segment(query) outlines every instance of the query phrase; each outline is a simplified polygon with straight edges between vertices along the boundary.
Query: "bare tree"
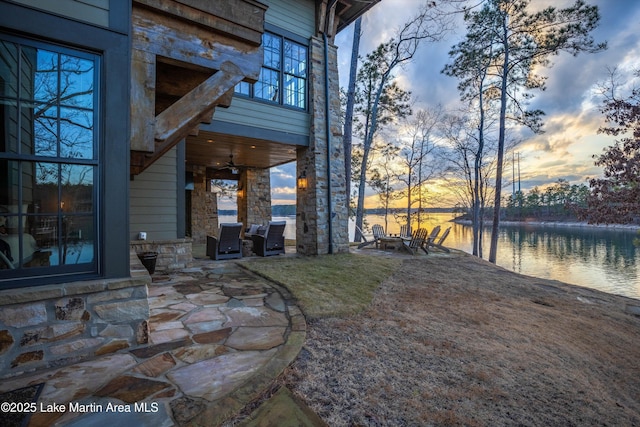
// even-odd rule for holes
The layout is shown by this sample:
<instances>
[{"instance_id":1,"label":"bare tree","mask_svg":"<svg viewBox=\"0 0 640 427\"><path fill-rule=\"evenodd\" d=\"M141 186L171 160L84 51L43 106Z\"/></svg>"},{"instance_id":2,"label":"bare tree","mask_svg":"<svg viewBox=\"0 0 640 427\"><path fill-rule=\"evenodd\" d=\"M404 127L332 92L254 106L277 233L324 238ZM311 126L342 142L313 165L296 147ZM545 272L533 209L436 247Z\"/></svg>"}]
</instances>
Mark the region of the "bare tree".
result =
<instances>
[{"instance_id":1,"label":"bare tree","mask_svg":"<svg viewBox=\"0 0 640 427\"><path fill-rule=\"evenodd\" d=\"M361 230L364 213L364 205L366 178L368 159L374 138L379 126L384 123L384 117L390 120L393 114L399 115L406 114L406 105L391 102L393 92L397 93L399 88L393 84L395 70L411 61L416 53L421 42L426 41L438 41L443 37L448 28L448 21L435 6L434 2L428 1L421 6L418 13L397 30L394 37L390 41L383 43L371 53L367 57L359 73L359 84L365 88L360 90L365 95L360 97L359 107L362 123L362 164L360 168L356 214L356 224ZM383 113L386 106L388 115ZM361 236L356 236L356 240L360 240Z\"/></svg>"},{"instance_id":2,"label":"bare tree","mask_svg":"<svg viewBox=\"0 0 640 427\"><path fill-rule=\"evenodd\" d=\"M445 161L451 165L448 172L449 189L455 193L460 203L471 211L472 215L473 239L473 255L483 257L483 239L484 213L487 201L493 193L493 187L490 182L495 169L495 141L484 137L481 145L479 139L482 134L479 130L479 121L477 115L468 112L463 114L449 114L442 120L441 129L442 138L447 147L445 153Z\"/></svg>"},{"instance_id":3,"label":"bare tree","mask_svg":"<svg viewBox=\"0 0 640 427\"><path fill-rule=\"evenodd\" d=\"M377 155L375 160L371 169L371 176L369 180L369 184L377 193L384 212L384 223L385 230L388 230L388 219L394 201L398 200L399 196L397 190L396 172L393 167L397 162L397 158L399 149L396 145L387 143L386 140L377 137L376 142L378 146L376 151Z\"/></svg>"},{"instance_id":4,"label":"bare tree","mask_svg":"<svg viewBox=\"0 0 640 427\"><path fill-rule=\"evenodd\" d=\"M443 115L443 111L441 105L433 108L419 111L403 125L405 135L396 142L399 152L397 179L404 187L400 194L406 198L406 209L404 217L409 232L411 231L413 216L417 217L417 224L420 229L427 196L427 182L437 176L441 176L443 172L442 163L438 162L435 155L438 147L435 143L436 132ZM417 214L413 211L417 206Z\"/></svg>"},{"instance_id":5,"label":"bare tree","mask_svg":"<svg viewBox=\"0 0 640 427\"><path fill-rule=\"evenodd\" d=\"M488 75L493 83L493 89L499 96L499 121L493 222L489 262L496 262L505 144L508 120L519 125L527 126L535 132L541 132L541 118L544 113L540 110L529 110L526 102L534 96L529 91L536 89L542 90L545 86L545 77L535 74L536 70L551 65L549 57L563 51L576 55L581 52L596 52L606 48L606 44L596 44L589 33L597 26L600 18L597 6L587 6L583 0L577 0L572 7L561 9L549 7L534 13L527 11L531 0L488 0L483 2L479 11L466 11L467 33L465 39L454 47L450 53L455 62L464 62L471 58L480 58L489 65ZM463 78L467 75L461 65L462 74L452 74Z\"/></svg>"}]
</instances>

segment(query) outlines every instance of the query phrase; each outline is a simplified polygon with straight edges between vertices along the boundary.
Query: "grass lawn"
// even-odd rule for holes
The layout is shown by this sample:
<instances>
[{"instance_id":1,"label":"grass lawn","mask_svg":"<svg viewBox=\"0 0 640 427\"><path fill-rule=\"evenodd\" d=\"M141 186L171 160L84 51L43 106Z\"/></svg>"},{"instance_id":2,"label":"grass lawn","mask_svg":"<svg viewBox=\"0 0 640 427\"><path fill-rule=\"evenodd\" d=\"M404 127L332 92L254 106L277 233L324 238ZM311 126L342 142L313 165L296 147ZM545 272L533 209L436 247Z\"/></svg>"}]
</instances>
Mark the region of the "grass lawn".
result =
<instances>
[{"instance_id":1,"label":"grass lawn","mask_svg":"<svg viewBox=\"0 0 640 427\"><path fill-rule=\"evenodd\" d=\"M309 319L315 319L338 316L350 316L361 312L369 305L378 286L401 266L402 260L353 254L338 254L312 257L285 257L262 259L244 265L249 269L269 279L286 287L296 299L300 307Z\"/></svg>"}]
</instances>

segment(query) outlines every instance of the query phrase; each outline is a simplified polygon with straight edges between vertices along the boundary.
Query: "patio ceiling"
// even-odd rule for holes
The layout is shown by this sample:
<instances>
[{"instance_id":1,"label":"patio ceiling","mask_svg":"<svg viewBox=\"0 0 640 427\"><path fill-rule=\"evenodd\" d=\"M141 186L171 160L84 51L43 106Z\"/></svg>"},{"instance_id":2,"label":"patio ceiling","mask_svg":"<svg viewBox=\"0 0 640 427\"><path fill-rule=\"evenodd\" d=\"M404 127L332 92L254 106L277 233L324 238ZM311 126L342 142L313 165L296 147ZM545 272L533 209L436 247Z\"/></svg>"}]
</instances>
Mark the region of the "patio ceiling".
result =
<instances>
[{"instance_id":1,"label":"patio ceiling","mask_svg":"<svg viewBox=\"0 0 640 427\"><path fill-rule=\"evenodd\" d=\"M200 131L199 135L188 137L186 145L186 165L201 165L211 169L223 169L233 154L233 163L239 167L267 168L291 162L296 160L296 146L288 144L282 144L271 141L210 132Z\"/></svg>"}]
</instances>

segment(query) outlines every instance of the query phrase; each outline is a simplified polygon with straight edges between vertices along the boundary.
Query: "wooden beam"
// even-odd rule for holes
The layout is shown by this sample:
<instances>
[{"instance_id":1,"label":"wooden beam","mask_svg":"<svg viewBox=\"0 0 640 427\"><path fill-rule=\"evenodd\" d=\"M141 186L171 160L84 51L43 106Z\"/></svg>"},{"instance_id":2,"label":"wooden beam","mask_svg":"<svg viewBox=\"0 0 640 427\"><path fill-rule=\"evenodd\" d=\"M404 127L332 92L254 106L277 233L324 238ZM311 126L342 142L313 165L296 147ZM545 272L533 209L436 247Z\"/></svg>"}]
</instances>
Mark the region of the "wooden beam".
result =
<instances>
[{"instance_id":1,"label":"wooden beam","mask_svg":"<svg viewBox=\"0 0 640 427\"><path fill-rule=\"evenodd\" d=\"M328 19L328 21L326 27L327 37L331 38L335 35L335 31L337 27L336 10L337 1L335 2L334 2L329 11L327 15Z\"/></svg>"},{"instance_id":2,"label":"wooden beam","mask_svg":"<svg viewBox=\"0 0 640 427\"><path fill-rule=\"evenodd\" d=\"M233 98L234 92L235 87L231 89L220 98L218 104L217 104L219 107L226 108L230 107ZM206 123L211 123L211 121L208 122L202 121Z\"/></svg>"},{"instance_id":3,"label":"wooden beam","mask_svg":"<svg viewBox=\"0 0 640 427\"><path fill-rule=\"evenodd\" d=\"M179 98L194 88L213 75L214 70L199 71L193 70L186 67L175 64L168 64L164 62L162 57L157 58L157 79L156 88L157 92L165 95L174 96Z\"/></svg>"},{"instance_id":4,"label":"wooden beam","mask_svg":"<svg viewBox=\"0 0 640 427\"><path fill-rule=\"evenodd\" d=\"M143 171L148 167L147 160L147 153L139 151L130 151L130 176L132 177L139 174Z\"/></svg>"},{"instance_id":5,"label":"wooden beam","mask_svg":"<svg viewBox=\"0 0 640 427\"><path fill-rule=\"evenodd\" d=\"M241 42L218 34L208 29L201 27L147 9L135 8L132 18L133 31L132 38L132 48L151 53L160 56L206 68L212 71L220 69L224 62L233 62L241 71L246 81L254 82L258 79L262 60L262 51L261 47Z\"/></svg>"},{"instance_id":6,"label":"wooden beam","mask_svg":"<svg viewBox=\"0 0 640 427\"><path fill-rule=\"evenodd\" d=\"M190 135L197 135L199 131L199 123L204 122L211 122L216 105L221 99L225 102L237 82L241 80L242 76L238 74L238 68L232 63L224 63L222 69L162 112L156 117L155 136L156 141L153 153L147 153L131 150L130 173L133 176L140 173L162 156L180 141Z\"/></svg>"},{"instance_id":7,"label":"wooden beam","mask_svg":"<svg viewBox=\"0 0 640 427\"><path fill-rule=\"evenodd\" d=\"M160 0L134 0L134 9L140 6L157 10L180 19L194 23L212 30L257 46L261 45L261 38L263 31L265 14L267 7L259 2L250 0L228 0L223 2L207 0L176 0L172 1Z\"/></svg>"},{"instance_id":8,"label":"wooden beam","mask_svg":"<svg viewBox=\"0 0 640 427\"><path fill-rule=\"evenodd\" d=\"M241 70L232 62L225 62L219 71L184 96L156 117L155 140L162 142L172 139L172 135L194 127L198 123L203 112L210 111L217 104L218 100L244 78Z\"/></svg>"},{"instance_id":9,"label":"wooden beam","mask_svg":"<svg viewBox=\"0 0 640 427\"><path fill-rule=\"evenodd\" d=\"M317 25L316 31L318 35L324 32L326 21L326 17L328 5L327 0L323 0L317 3L317 7L316 16L317 14L316 23L316 27Z\"/></svg>"},{"instance_id":10,"label":"wooden beam","mask_svg":"<svg viewBox=\"0 0 640 427\"><path fill-rule=\"evenodd\" d=\"M213 117L215 112L215 109L216 105L209 110L207 110L201 113L198 118L199 124L197 125L192 129L190 131L188 136L197 136L199 133L201 123L202 124L209 124L213 121Z\"/></svg>"},{"instance_id":11,"label":"wooden beam","mask_svg":"<svg viewBox=\"0 0 640 427\"><path fill-rule=\"evenodd\" d=\"M156 68L155 55L135 49L132 49L131 89L130 128L130 149L146 152L153 152L155 147L154 134L155 112L155 98Z\"/></svg>"},{"instance_id":12,"label":"wooden beam","mask_svg":"<svg viewBox=\"0 0 640 427\"><path fill-rule=\"evenodd\" d=\"M188 136L195 137L197 137L199 133L200 129L200 125L197 125L189 131Z\"/></svg>"}]
</instances>

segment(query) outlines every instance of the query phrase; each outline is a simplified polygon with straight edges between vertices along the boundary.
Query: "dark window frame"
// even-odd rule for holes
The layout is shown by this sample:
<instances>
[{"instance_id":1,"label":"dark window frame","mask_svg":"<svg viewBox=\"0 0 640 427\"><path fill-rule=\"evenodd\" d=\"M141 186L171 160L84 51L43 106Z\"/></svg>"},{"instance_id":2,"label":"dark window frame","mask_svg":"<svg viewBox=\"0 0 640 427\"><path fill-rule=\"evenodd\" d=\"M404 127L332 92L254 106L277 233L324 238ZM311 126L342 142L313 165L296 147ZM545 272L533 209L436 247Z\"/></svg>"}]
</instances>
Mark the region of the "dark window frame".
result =
<instances>
[{"instance_id":1,"label":"dark window frame","mask_svg":"<svg viewBox=\"0 0 640 427\"><path fill-rule=\"evenodd\" d=\"M234 88L234 95L247 98L258 102L290 109L297 111L308 111L309 107L309 70L310 66L309 47L309 43L301 37L287 31L279 29L271 25L265 25L265 34L279 39L279 67L275 67L264 64L264 57L259 79L262 75L263 70L278 73L277 86L277 100L269 99L256 96L255 86L258 82L253 84L246 82L241 82ZM304 61L304 76L292 73L285 70L285 55L287 42L294 46L300 47L305 50ZM303 80L304 107L300 107L295 105L287 104L285 98L285 76L292 76Z\"/></svg>"},{"instance_id":2,"label":"dark window frame","mask_svg":"<svg viewBox=\"0 0 640 427\"><path fill-rule=\"evenodd\" d=\"M53 222L58 255L63 256L61 250L63 230L72 220L90 220L90 229L93 236L91 261L74 264L66 264L59 259L59 263L53 266L34 266L26 267L20 264L14 269L0 269L0 289L44 284L52 277L97 277L101 273L100 256L102 241L102 234L100 216L101 206L100 189L102 185L101 181L102 123L102 80L103 59L100 53L26 37L0 32L0 39L17 46L19 64L18 68L17 93L13 96L0 95L0 101L7 105L15 104L17 113L17 124L15 152L11 152L9 146L0 151L0 159L17 166L18 180L14 185L18 192L17 204L18 208L18 215L9 215L16 220L19 253L12 257L19 260L26 245L25 235L31 232L25 226L27 220L36 221L55 218ZM35 98L35 92L30 99L22 92L23 86L20 82L23 74L21 70L23 56L21 52L36 49L52 53L56 58L55 70L56 76L55 101L48 107L57 110L55 130L55 153L22 153L24 145L21 141L22 135L22 108L36 108L38 102ZM63 207L55 211L41 212L33 212L35 200L31 201L27 212L23 212L25 203L24 192L24 172L30 170L32 174L43 164L52 165L57 171L56 185L58 203L62 204L65 187L61 173L65 166L74 167L88 167L91 171L91 208L89 212L64 212ZM71 57L92 63L92 82L91 107L69 105L60 97L62 88L60 81L64 74L62 63L62 57ZM64 109L87 113L91 119L91 149L88 157L71 157L63 153L62 148L63 143L61 122L66 119L60 111Z\"/></svg>"},{"instance_id":3,"label":"dark window frame","mask_svg":"<svg viewBox=\"0 0 640 427\"><path fill-rule=\"evenodd\" d=\"M102 110L101 117L102 122L100 155L102 166L100 173L100 199L103 203L98 214L102 243L98 249L99 275L49 276L20 278L5 286L10 288L43 285L52 285L80 280L130 278L129 189L130 125L131 26L131 2L115 2L109 10L109 28L94 25L11 2L0 2L0 28L7 33L69 47L99 53L102 57L101 106Z\"/></svg>"}]
</instances>

